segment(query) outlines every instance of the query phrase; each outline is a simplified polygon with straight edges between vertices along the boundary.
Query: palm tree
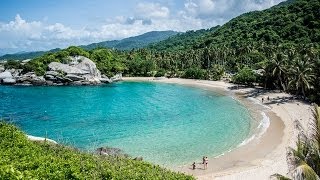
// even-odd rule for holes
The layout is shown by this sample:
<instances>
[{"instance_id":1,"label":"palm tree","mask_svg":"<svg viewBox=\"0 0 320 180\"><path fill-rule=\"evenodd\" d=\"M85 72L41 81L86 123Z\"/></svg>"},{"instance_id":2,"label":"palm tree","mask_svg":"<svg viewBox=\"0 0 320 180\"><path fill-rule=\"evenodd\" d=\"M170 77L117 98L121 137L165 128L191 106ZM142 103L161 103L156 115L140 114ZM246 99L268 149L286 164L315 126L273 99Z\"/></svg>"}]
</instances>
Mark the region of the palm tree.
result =
<instances>
[{"instance_id":1,"label":"palm tree","mask_svg":"<svg viewBox=\"0 0 320 180\"><path fill-rule=\"evenodd\" d=\"M287 157L288 163L290 166L290 170L289 174L293 180L319 180L320 170L320 108L315 103L313 111L313 119L311 119L308 134L305 134L303 130L300 133L298 138L297 147L288 149ZM285 177L278 174L273 175L273 177L280 179L290 179Z\"/></svg>"},{"instance_id":2,"label":"palm tree","mask_svg":"<svg viewBox=\"0 0 320 180\"><path fill-rule=\"evenodd\" d=\"M306 94L306 90L308 90L311 88L311 84L313 81L315 77L313 69L313 64L305 58L307 56L303 56L301 59L297 59L292 63L292 67L290 69L291 78L292 78L289 82L289 87L294 87L295 91L296 89L297 94L301 92L302 93L304 97L306 97L305 92Z\"/></svg>"},{"instance_id":3,"label":"palm tree","mask_svg":"<svg viewBox=\"0 0 320 180\"><path fill-rule=\"evenodd\" d=\"M277 77L278 81L279 81L281 86L284 91L288 90L287 89L286 83L284 81L284 77L286 73L286 57L283 53L279 52L280 53L275 54L269 63L269 67L270 65L272 68L272 72L273 76Z\"/></svg>"}]
</instances>

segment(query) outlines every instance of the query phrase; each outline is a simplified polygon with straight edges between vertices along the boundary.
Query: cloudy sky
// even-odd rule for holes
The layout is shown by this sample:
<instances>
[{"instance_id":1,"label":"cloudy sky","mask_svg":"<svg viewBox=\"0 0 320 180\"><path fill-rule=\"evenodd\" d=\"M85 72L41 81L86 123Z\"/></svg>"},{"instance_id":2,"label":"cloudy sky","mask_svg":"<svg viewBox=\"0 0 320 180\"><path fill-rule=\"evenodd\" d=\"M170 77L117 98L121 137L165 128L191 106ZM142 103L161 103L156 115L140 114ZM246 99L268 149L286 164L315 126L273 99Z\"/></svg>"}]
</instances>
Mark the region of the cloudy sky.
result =
<instances>
[{"instance_id":1,"label":"cloudy sky","mask_svg":"<svg viewBox=\"0 0 320 180\"><path fill-rule=\"evenodd\" d=\"M265 9L277 4L285 0L0 0L0 53L8 53L24 51L46 50L59 47L62 48L72 45L86 44L108 40L120 39L141 34L150 31L172 30L179 31L196 30L223 24L234 17L248 11Z\"/></svg>"}]
</instances>

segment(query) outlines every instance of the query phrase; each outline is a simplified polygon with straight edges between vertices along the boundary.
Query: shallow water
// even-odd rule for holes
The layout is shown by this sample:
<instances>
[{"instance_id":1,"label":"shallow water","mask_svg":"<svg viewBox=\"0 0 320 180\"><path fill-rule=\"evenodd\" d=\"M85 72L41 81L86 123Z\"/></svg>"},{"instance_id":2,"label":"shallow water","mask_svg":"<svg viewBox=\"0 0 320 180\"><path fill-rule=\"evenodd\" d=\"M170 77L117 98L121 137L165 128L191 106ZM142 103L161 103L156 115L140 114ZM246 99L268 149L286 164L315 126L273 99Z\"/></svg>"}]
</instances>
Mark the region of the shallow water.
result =
<instances>
[{"instance_id":1,"label":"shallow water","mask_svg":"<svg viewBox=\"0 0 320 180\"><path fill-rule=\"evenodd\" d=\"M147 161L166 166L175 166L200 160L204 155L213 157L234 148L248 137L250 129L250 115L247 109L231 97L205 90L177 85L157 83L127 82L123 82L109 85L90 87L26 87L0 86L0 117L14 122L27 133L36 136L46 136L61 143L73 146L90 151L102 146L116 147L121 149L126 153L132 156L142 156Z\"/></svg>"}]
</instances>

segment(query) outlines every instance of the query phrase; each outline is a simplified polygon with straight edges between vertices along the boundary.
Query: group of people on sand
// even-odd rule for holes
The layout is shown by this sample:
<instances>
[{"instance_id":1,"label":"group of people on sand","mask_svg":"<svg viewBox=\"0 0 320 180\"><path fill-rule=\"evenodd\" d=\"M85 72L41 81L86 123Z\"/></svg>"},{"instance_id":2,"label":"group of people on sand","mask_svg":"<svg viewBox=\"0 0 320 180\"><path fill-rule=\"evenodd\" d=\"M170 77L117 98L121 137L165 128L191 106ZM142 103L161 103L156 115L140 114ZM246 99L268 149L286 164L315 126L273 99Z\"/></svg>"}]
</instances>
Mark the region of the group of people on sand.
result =
<instances>
[{"instance_id":1,"label":"group of people on sand","mask_svg":"<svg viewBox=\"0 0 320 180\"><path fill-rule=\"evenodd\" d=\"M262 102L263 104L265 100L263 96L262 98ZM270 97L268 95L267 100L268 101L270 101Z\"/></svg>"},{"instance_id":2,"label":"group of people on sand","mask_svg":"<svg viewBox=\"0 0 320 180\"><path fill-rule=\"evenodd\" d=\"M202 161L203 167L204 165L204 169L205 171L208 167L208 157L203 156ZM195 161L192 165L192 169L195 170L196 168L196 163Z\"/></svg>"}]
</instances>

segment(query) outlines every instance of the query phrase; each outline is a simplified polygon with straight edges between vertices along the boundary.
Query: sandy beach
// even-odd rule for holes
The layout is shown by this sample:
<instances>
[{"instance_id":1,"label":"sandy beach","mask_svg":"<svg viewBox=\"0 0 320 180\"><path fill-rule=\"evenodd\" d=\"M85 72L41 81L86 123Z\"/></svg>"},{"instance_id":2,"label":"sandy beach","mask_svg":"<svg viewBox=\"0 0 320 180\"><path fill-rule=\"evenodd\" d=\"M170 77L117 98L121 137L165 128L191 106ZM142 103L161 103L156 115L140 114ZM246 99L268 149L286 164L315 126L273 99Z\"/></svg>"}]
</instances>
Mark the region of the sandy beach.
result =
<instances>
[{"instance_id":1,"label":"sandy beach","mask_svg":"<svg viewBox=\"0 0 320 180\"><path fill-rule=\"evenodd\" d=\"M273 91L266 91L261 89L236 87L236 85L220 81L191 80L174 78L170 79L162 78L154 78L137 77L133 78L123 78L124 81L147 81L178 84L196 87L217 91L222 91L227 94L234 97L246 106L255 118L253 123L257 123L256 129L253 129L253 134L248 137L248 142L244 142L241 146L216 158L209 158L209 166L207 170L203 170L202 160L200 156L196 170L191 169L192 162L188 165L175 168L174 170L193 175L199 179L243 179L248 180L265 179L269 179L272 174L278 173L284 175L288 174L288 169L286 159L286 148L290 146L294 148L297 137L298 131L295 127L297 121L306 128L310 118L312 118L312 113L310 104L297 100L292 100L289 94ZM266 119L265 115L268 117L266 122L261 120ZM265 129L261 128L261 125L265 125ZM268 96L271 100L266 100ZM264 103L261 102L264 97Z\"/></svg>"}]
</instances>

